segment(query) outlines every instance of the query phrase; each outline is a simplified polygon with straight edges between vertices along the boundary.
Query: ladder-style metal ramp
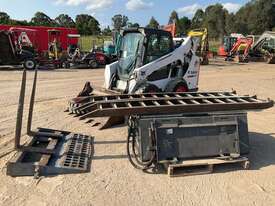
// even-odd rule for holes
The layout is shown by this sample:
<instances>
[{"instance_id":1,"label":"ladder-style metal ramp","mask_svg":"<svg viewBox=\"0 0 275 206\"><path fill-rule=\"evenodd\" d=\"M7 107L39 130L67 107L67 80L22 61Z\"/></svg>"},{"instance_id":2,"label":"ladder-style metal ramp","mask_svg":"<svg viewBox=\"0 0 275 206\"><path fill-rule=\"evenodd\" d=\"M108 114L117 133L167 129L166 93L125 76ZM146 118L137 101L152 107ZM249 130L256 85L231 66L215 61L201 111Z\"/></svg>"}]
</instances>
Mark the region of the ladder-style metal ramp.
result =
<instances>
[{"instance_id":1,"label":"ladder-style metal ramp","mask_svg":"<svg viewBox=\"0 0 275 206\"><path fill-rule=\"evenodd\" d=\"M149 114L164 114L187 113L215 112L224 111L235 111L260 110L269 108L273 106L274 102L270 99L264 100L259 99L255 96L246 95L242 96L237 95L236 92L192 92L188 93L161 93L135 94L129 95L125 94L119 95L95 96L85 97L80 101L78 102L77 107L72 107L71 112L79 115L81 119L92 117L121 116L125 116Z\"/></svg>"}]
</instances>

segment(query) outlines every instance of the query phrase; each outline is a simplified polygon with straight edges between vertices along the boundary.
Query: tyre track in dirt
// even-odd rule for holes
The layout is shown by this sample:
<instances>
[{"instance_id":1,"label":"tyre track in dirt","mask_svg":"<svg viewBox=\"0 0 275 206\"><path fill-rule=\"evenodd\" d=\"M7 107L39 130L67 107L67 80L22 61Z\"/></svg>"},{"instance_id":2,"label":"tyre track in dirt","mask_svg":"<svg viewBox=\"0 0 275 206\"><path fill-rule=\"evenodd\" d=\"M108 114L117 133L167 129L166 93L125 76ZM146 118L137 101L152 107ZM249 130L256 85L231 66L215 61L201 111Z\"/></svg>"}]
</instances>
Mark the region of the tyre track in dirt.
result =
<instances>
[{"instance_id":1,"label":"tyre track in dirt","mask_svg":"<svg viewBox=\"0 0 275 206\"><path fill-rule=\"evenodd\" d=\"M4 173L0 173L1 182L0 191L0 205L36 205L40 204L49 205L157 205L226 205L275 205L275 160L274 156L275 146L275 108L260 113L254 112L249 113L249 125L252 149L250 156L252 169L245 171L238 168L220 169L214 174L176 178L170 178L165 174L150 175L132 168L126 157L125 143L127 132L125 125L99 132L98 127L93 127L93 123L104 121L99 118L88 124L63 112L67 101L81 90L86 80L90 80L97 88L103 85L103 70L78 70L74 72L61 70L57 72L51 71L39 72L38 89L35 107L33 129L40 126L66 130L95 136L94 153L90 172L85 174L65 175L43 178L38 182L28 177L16 178L7 177ZM275 67L261 63L242 65L220 62L202 67L200 78L200 90L230 90L234 88L241 94L256 94L260 97L269 97L275 99L274 87ZM5 72L0 77L0 93L7 95L8 100L0 99L0 109L8 108L6 112L0 114L0 129L7 128L3 132L7 134L4 138L8 146L0 148L0 154L13 144L8 142L13 139L13 134L20 82L20 72L9 73ZM1 86L9 79L17 80L9 87L3 87L10 92L3 91ZM3 168L6 162L14 154L12 153L0 159L0 167ZM28 76L28 87L31 87L31 72ZM17 94L16 98L11 96ZM25 135L23 141L27 140Z\"/></svg>"}]
</instances>

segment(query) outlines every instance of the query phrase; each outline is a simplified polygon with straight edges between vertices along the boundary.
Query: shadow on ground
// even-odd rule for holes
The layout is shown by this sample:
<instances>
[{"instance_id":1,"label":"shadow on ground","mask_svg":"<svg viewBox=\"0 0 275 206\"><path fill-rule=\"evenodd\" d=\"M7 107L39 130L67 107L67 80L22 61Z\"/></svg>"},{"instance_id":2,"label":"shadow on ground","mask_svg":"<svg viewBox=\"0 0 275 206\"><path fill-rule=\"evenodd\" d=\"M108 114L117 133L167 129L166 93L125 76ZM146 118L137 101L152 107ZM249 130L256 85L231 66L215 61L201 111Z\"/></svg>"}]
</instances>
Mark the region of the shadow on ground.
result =
<instances>
[{"instance_id":1,"label":"shadow on ground","mask_svg":"<svg viewBox=\"0 0 275 206\"><path fill-rule=\"evenodd\" d=\"M258 170L262 168L270 166L275 165L275 153L274 155L275 147L275 137L275 133L271 134L266 134L251 132L249 133L250 139L250 152L248 156L250 162L250 166L249 170ZM240 170L243 167L239 164L227 164L223 165L219 165L214 167L214 173L223 173ZM127 159L127 155L103 155L101 156L94 156L93 155L92 160L100 160L123 159ZM112 140L110 141L95 141L94 144L124 144L124 142L126 147L126 141L120 140ZM164 169L161 173L165 173Z\"/></svg>"}]
</instances>

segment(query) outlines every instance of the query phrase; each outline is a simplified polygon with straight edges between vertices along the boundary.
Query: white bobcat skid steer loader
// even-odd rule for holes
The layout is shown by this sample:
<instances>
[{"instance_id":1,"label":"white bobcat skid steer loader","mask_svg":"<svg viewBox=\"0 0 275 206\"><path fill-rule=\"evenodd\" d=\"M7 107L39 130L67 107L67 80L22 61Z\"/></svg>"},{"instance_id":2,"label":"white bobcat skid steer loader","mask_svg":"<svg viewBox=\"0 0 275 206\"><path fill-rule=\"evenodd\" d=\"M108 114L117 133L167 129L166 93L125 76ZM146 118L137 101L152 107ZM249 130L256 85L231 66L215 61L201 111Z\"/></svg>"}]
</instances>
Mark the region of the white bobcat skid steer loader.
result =
<instances>
[{"instance_id":1,"label":"white bobcat skid steer loader","mask_svg":"<svg viewBox=\"0 0 275 206\"><path fill-rule=\"evenodd\" d=\"M171 33L163 30L144 28L133 28L122 31L122 39L118 56L118 61L106 66L105 71L105 89L118 91L122 93L137 93L170 92L179 92L196 91L198 88L198 83L200 64L200 59L196 56L193 42L190 37L185 38L183 42L177 47L174 45Z\"/></svg>"}]
</instances>

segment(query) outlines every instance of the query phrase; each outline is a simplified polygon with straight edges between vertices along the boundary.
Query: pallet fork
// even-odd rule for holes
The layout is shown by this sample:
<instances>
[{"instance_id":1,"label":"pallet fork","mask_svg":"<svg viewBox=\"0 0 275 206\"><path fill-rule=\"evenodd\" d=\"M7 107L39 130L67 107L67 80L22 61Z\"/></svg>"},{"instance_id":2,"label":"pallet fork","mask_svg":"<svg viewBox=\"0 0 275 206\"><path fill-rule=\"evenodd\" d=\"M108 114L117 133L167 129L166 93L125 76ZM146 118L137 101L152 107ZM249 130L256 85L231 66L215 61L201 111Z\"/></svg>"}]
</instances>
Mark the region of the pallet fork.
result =
<instances>
[{"instance_id":1,"label":"pallet fork","mask_svg":"<svg viewBox=\"0 0 275 206\"><path fill-rule=\"evenodd\" d=\"M33 176L37 177L41 175L50 175L85 172L89 171L89 167L91 160L93 137L80 134L75 134L70 132L45 128L39 128L35 131L32 131L32 122L37 80L37 70L35 70L33 84L30 101L27 124L27 134L31 139L27 146L21 144L21 136L25 94L26 90L26 69L23 73L17 113L16 129L15 134L15 148L18 152L14 158L7 163L7 175L14 176Z\"/></svg>"}]
</instances>

